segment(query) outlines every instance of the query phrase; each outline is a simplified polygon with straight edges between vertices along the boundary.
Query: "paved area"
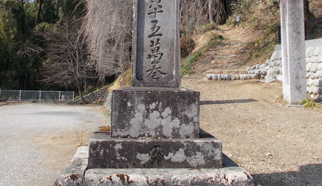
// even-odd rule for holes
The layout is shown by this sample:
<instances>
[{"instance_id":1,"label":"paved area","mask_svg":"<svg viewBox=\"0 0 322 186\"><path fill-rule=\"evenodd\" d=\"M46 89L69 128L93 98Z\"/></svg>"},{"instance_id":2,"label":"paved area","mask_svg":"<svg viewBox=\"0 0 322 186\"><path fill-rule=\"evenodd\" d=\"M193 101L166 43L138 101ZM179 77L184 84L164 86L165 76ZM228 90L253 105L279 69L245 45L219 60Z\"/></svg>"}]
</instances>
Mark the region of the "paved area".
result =
<instances>
[{"instance_id":1,"label":"paved area","mask_svg":"<svg viewBox=\"0 0 322 186\"><path fill-rule=\"evenodd\" d=\"M46 104L11 104L0 106L0 176L0 185L6 186L11 185L20 186L39 185L43 186L48 185L52 185L58 177L59 173L69 162L75 153L78 146L87 143L92 132L99 127L108 123L108 117L105 110L102 106L73 106Z\"/></svg>"}]
</instances>

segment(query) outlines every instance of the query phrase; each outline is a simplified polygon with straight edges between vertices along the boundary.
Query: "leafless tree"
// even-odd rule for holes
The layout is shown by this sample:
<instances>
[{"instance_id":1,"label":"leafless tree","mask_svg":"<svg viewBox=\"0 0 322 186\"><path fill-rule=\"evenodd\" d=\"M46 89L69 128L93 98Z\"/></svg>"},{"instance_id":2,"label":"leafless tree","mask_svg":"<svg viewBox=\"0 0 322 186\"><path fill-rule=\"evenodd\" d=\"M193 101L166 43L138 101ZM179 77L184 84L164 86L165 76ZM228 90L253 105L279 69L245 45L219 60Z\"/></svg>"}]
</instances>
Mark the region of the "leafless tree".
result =
<instances>
[{"instance_id":1,"label":"leafless tree","mask_svg":"<svg viewBox=\"0 0 322 186\"><path fill-rule=\"evenodd\" d=\"M99 0L86 0L87 12L84 22L85 23L83 28L86 34L88 46L92 58L96 63L96 69L102 81L107 76L119 74L125 71L129 64L130 58L132 23L132 1L126 0L107 0L103 1Z\"/></svg>"},{"instance_id":2,"label":"leafless tree","mask_svg":"<svg viewBox=\"0 0 322 186\"><path fill-rule=\"evenodd\" d=\"M133 6L132 1L128 0L82 0L86 3L87 11L84 22L83 29L86 36L88 46L92 60L96 62L96 69L102 81L104 81L104 77L124 72L128 68L131 57L132 18ZM204 24L208 24L211 17L210 22L220 23L224 17L225 11L224 3L220 0L197 0L193 1L189 0L180 0L180 4L181 26L183 30L194 30Z\"/></svg>"},{"instance_id":3,"label":"leafless tree","mask_svg":"<svg viewBox=\"0 0 322 186\"><path fill-rule=\"evenodd\" d=\"M198 31L197 27L198 28L201 28L202 25L209 23L214 23L218 24L222 22L225 18L225 5L223 1L221 0L199 0L195 1L187 0L181 0L180 3L181 28L186 30L184 31Z\"/></svg>"},{"instance_id":4,"label":"leafless tree","mask_svg":"<svg viewBox=\"0 0 322 186\"><path fill-rule=\"evenodd\" d=\"M42 82L47 85L54 85L67 88L70 86L76 86L78 90L80 97L82 103L83 101L83 92L86 87L86 80L93 77L91 73L94 69L94 66L89 62L87 48L84 40L82 34L78 32L79 30L72 26L67 29L57 27L54 32L47 36L48 49L47 50L47 61L43 65L42 71L43 77Z\"/></svg>"}]
</instances>

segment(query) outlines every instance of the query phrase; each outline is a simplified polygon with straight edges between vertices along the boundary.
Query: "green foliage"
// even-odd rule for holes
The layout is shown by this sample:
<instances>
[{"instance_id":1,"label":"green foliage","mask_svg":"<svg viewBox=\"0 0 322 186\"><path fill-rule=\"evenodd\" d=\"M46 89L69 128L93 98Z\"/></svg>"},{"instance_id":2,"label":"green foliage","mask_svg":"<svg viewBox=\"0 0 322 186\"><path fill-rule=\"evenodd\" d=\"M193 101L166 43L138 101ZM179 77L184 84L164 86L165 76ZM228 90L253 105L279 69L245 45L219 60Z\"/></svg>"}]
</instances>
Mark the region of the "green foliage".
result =
<instances>
[{"instance_id":1,"label":"green foliage","mask_svg":"<svg viewBox=\"0 0 322 186\"><path fill-rule=\"evenodd\" d=\"M311 108L312 109L317 107L318 105L315 101L309 98L305 99L304 98L301 102L301 106L302 105L306 108Z\"/></svg>"},{"instance_id":2,"label":"green foliage","mask_svg":"<svg viewBox=\"0 0 322 186\"><path fill-rule=\"evenodd\" d=\"M75 23L76 21L84 11L84 7L80 2L82 0L67 0L61 1L41 0L26 0L22 2L21 0L1 0L0 7L0 89L42 89L44 85L39 82L43 77L41 70L44 65L49 61L47 57L49 52L50 42L59 42L59 37L65 37L64 31L69 30L69 26ZM51 37L53 33L56 33L55 37ZM47 83L46 87L52 86ZM36 20L38 13L40 17Z\"/></svg>"},{"instance_id":3,"label":"green foliage","mask_svg":"<svg viewBox=\"0 0 322 186\"><path fill-rule=\"evenodd\" d=\"M0 88L5 89L35 89L38 85L37 81L39 78L39 67L42 65L40 60L43 50L37 46L42 42L34 38L33 29L34 15L32 14L33 4L28 1L25 1L24 6L21 5L21 1L15 0L5 0L0 6L1 10L0 19L0 44L1 46L0 51L1 60L0 77L1 81Z\"/></svg>"},{"instance_id":4,"label":"green foliage","mask_svg":"<svg viewBox=\"0 0 322 186\"><path fill-rule=\"evenodd\" d=\"M204 53L200 50L191 56L189 56L183 60L183 62L181 66L181 76L188 75L186 74L191 74L192 72L192 64Z\"/></svg>"}]
</instances>

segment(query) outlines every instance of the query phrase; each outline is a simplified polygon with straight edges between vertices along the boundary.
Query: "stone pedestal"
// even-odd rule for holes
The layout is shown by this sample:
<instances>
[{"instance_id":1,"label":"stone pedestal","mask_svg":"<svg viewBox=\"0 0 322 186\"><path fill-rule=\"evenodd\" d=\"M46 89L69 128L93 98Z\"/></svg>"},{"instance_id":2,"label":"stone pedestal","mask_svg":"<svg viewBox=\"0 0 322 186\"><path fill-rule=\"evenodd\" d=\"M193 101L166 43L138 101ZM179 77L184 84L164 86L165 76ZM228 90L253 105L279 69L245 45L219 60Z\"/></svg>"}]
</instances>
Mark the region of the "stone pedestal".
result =
<instances>
[{"instance_id":1,"label":"stone pedestal","mask_svg":"<svg viewBox=\"0 0 322 186\"><path fill-rule=\"evenodd\" d=\"M222 156L221 168L210 167L208 168L135 168L96 168L86 169L91 160L87 161L90 152L89 147L86 146L80 147L69 165L63 170L61 175L56 181L54 185L56 186L67 185L105 186L118 185L116 186L125 185L137 186L166 185L197 185L210 186L217 185L250 186L258 185L253 182L251 175L246 171L235 163L225 155L220 153ZM212 140L216 141L217 139L205 132L200 130L200 140ZM182 153L173 156L173 160L179 161Z\"/></svg>"},{"instance_id":2,"label":"stone pedestal","mask_svg":"<svg viewBox=\"0 0 322 186\"><path fill-rule=\"evenodd\" d=\"M199 138L199 107L200 92L176 88L128 87L112 91L111 133L107 133L97 132L93 134L89 144L89 152L88 169L107 168L222 168L222 146L221 141L215 138Z\"/></svg>"}]
</instances>

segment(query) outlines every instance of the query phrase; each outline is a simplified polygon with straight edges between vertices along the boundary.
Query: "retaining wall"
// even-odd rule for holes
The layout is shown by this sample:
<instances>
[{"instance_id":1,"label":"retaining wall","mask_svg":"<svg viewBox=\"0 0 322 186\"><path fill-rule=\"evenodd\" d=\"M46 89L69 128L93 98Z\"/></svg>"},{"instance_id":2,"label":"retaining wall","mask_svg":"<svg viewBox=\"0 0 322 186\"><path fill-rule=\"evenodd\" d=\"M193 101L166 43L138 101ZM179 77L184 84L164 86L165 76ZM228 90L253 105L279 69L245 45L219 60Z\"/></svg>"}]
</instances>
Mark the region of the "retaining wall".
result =
<instances>
[{"instance_id":1,"label":"retaining wall","mask_svg":"<svg viewBox=\"0 0 322 186\"><path fill-rule=\"evenodd\" d=\"M86 103L98 103L102 104L106 97L107 92L107 88L102 88L98 90L87 95L82 98L85 100L82 100ZM75 103L81 103L80 98L76 100L75 99Z\"/></svg>"},{"instance_id":2,"label":"retaining wall","mask_svg":"<svg viewBox=\"0 0 322 186\"><path fill-rule=\"evenodd\" d=\"M316 99L318 101L322 101L322 39L317 39L313 40L306 40L306 57L307 87L307 91L311 96L312 99ZM266 82L271 82L277 80L282 81L282 59L281 48L280 44L275 46L275 51L272 55L270 60L267 60L265 64L261 65L256 65L247 69L249 74L258 74L265 78Z\"/></svg>"}]
</instances>

